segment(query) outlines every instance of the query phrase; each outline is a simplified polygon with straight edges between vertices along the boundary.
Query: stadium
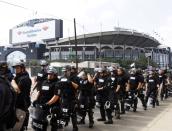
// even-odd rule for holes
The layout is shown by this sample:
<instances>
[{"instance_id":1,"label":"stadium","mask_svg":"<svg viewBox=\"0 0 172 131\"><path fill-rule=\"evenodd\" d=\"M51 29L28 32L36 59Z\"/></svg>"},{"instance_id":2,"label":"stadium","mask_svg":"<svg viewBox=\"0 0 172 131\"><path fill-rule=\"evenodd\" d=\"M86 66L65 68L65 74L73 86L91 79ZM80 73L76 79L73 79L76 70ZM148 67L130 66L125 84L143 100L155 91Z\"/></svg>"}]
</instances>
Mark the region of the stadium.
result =
<instances>
[{"instance_id":1,"label":"stadium","mask_svg":"<svg viewBox=\"0 0 172 131\"><path fill-rule=\"evenodd\" d=\"M77 38L77 52L79 61L95 61L107 59L116 60L137 60L143 55L147 57L156 63L159 67L163 67L167 68L171 67L170 48L160 48L161 43L153 37L147 34L139 32L135 30L131 30L117 27L112 31L105 31L86 34L78 35ZM63 21L61 20L47 18L37 19L29 20L23 23L18 25L12 29L10 29L10 42L14 48L26 48L31 43L37 43L46 44L46 48L50 51L44 53L44 57L51 60L64 61L68 61L76 58L75 55L75 37L63 38ZM25 54L28 55L30 54Z\"/></svg>"},{"instance_id":2,"label":"stadium","mask_svg":"<svg viewBox=\"0 0 172 131\"><path fill-rule=\"evenodd\" d=\"M159 41L158 41L154 38L146 34L137 32L138 31L129 30L121 28L115 28L115 31L100 32L88 34L81 35L77 36L77 47L78 59L81 61L95 61L99 59L100 57L101 59L110 58L116 60L136 60L142 55L144 55L151 58L154 62L156 62L159 67L165 67L169 66L170 62L170 49L168 48L159 48L160 44L161 45ZM50 50L51 54L51 59L54 60L67 60L72 58L70 57L75 55L75 37L67 37L69 38L60 39L59 41L55 41L47 42L47 44Z\"/></svg>"}]
</instances>

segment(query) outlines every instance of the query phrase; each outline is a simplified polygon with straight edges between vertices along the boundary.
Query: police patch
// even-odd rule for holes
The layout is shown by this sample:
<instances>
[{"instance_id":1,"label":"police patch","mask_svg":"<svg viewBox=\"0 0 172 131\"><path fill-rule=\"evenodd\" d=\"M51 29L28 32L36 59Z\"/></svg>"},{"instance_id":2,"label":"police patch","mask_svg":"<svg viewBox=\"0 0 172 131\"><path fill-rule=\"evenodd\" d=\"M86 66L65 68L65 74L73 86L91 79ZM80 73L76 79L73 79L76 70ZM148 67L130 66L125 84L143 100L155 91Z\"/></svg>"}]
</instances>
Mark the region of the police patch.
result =
<instances>
[{"instance_id":1,"label":"police patch","mask_svg":"<svg viewBox=\"0 0 172 131\"><path fill-rule=\"evenodd\" d=\"M49 90L49 86L42 86L42 90Z\"/></svg>"}]
</instances>

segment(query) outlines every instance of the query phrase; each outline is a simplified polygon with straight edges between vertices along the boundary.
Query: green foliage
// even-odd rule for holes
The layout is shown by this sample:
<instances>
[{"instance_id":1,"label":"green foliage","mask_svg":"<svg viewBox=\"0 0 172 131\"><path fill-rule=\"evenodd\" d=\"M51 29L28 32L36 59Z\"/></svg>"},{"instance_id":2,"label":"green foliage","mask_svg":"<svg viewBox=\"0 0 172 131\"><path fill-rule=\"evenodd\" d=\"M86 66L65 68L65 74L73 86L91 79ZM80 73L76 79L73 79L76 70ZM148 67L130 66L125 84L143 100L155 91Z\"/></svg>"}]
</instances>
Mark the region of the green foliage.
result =
<instances>
[{"instance_id":1,"label":"green foliage","mask_svg":"<svg viewBox=\"0 0 172 131\"><path fill-rule=\"evenodd\" d=\"M143 55L142 55L138 58L140 59L134 60L123 60L122 58L120 59L116 59L116 60L113 58L102 58L101 61L106 62L108 62L119 63L121 67L123 67L127 69L132 68L129 66L133 63L135 63L135 67L138 68L146 69L148 65L148 58L147 58ZM158 65L150 59L149 60L149 66L158 67ZM100 59L97 59L98 62Z\"/></svg>"},{"instance_id":2,"label":"green foliage","mask_svg":"<svg viewBox=\"0 0 172 131\"><path fill-rule=\"evenodd\" d=\"M39 61L35 59L31 59L33 60L29 60L26 62L26 66L38 66L39 65Z\"/></svg>"},{"instance_id":3,"label":"green foliage","mask_svg":"<svg viewBox=\"0 0 172 131\"><path fill-rule=\"evenodd\" d=\"M143 55L141 55L139 59L135 61L137 69L138 68L146 69L148 65L148 58ZM149 66L157 67L158 65L149 58Z\"/></svg>"}]
</instances>

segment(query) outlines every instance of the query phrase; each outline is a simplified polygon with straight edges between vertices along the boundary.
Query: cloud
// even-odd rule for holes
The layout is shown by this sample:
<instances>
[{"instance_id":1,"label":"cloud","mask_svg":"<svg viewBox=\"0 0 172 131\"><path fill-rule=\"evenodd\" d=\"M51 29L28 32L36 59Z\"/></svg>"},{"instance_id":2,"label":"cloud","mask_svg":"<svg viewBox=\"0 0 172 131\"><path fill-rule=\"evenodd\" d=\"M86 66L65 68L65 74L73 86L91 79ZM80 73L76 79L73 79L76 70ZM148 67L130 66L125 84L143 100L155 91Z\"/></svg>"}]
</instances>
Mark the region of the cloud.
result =
<instances>
[{"instance_id":1,"label":"cloud","mask_svg":"<svg viewBox=\"0 0 172 131\"><path fill-rule=\"evenodd\" d=\"M160 33L162 40L163 38L164 43L163 44L167 45L172 47L172 16L169 16L164 24L158 29Z\"/></svg>"},{"instance_id":2,"label":"cloud","mask_svg":"<svg viewBox=\"0 0 172 131\"><path fill-rule=\"evenodd\" d=\"M9 29L29 19L50 17L59 18L63 19L64 23L64 37L72 36L74 35L73 26L73 18L76 18L77 26L77 34L89 33L94 32L99 32L102 27L102 31L107 30L113 30L114 26L118 25L124 27L124 28L135 29L142 32L150 33L154 30L160 33L164 39L164 43L172 43L172 35L171 37L172 31L172 13L171 15L172 10L171 6L172 4L171 0L166 0L165 2L161 0L6 0L6 1L20 5L29 9L26 10L19 8L0 3L1 28L0 33L1 34L0 39L0 43L8 43ZM37 11L37 14L34 12Z\"/></svg>"}]
</instances>

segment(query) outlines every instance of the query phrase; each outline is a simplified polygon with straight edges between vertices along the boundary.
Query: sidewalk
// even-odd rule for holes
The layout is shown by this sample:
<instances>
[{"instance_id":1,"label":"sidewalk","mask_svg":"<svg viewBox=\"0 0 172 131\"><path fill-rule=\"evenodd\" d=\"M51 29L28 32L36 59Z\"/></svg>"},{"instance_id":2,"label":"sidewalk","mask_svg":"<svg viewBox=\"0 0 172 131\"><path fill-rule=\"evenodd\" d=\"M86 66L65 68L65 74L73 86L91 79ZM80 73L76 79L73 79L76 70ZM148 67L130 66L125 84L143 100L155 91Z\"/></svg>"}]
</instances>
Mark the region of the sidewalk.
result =
<instances>
[{"instance_id":1,"label":"sidewalk","mask_svg":"<svg viewBox=\"0 0 172 131\"><path fill-rule=\"evenodd\" d=\"M170 103L168 107L161 113L149 124L141 131L172 131L172 100L170 97L167 101L171 102Z\"/></svg>"}]
</instances>

